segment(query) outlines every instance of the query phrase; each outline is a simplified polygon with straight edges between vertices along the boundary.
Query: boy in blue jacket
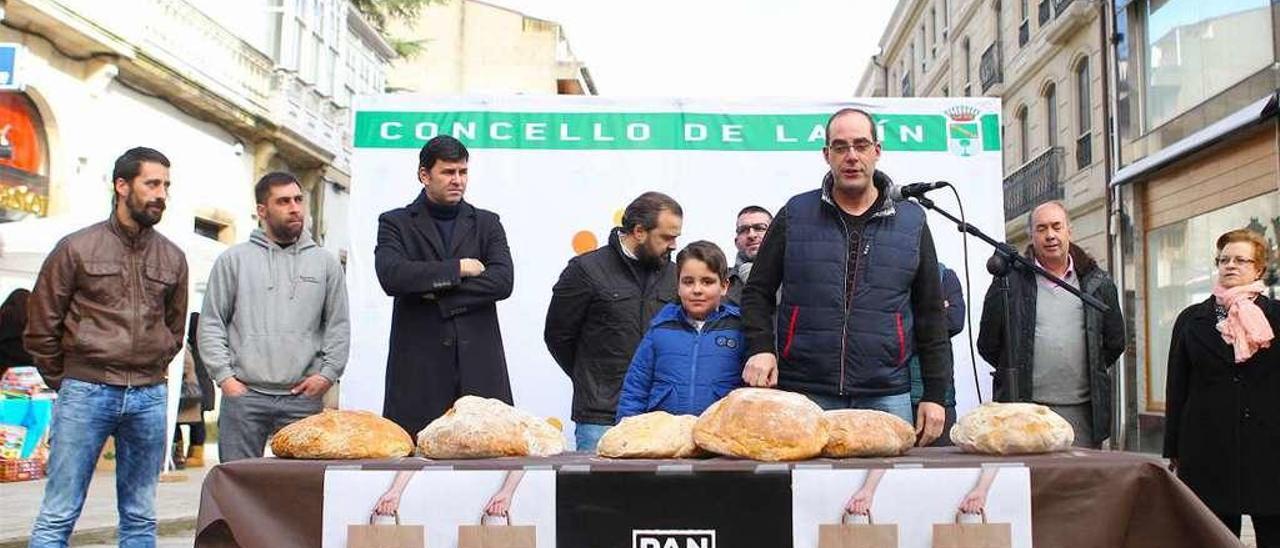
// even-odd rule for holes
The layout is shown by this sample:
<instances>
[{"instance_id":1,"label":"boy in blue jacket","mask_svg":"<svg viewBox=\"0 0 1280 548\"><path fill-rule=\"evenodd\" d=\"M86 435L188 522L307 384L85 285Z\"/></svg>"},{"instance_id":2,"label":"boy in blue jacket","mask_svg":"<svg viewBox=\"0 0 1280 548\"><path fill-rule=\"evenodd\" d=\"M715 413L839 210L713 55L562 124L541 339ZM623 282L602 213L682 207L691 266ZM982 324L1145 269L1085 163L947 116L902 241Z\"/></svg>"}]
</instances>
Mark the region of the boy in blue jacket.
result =
<instances>
[{"instance_id":1,"label":"boy in blue jacket","mask_svg":"<svg viewBox=\"0 0 1280 548\"><path fill-rule=\"evenodd\" d=\"M741 384L741 375L746 356L739 309L733 305L720 302L728 289L728 264L724 253L712 242L698 241L690 244L677 255L679 305L669 303L654 317L646 334L637 348L623 383L617 410L617 420L630 416L658 410L677 415L698 415L713 403Z\"/></svg>"}]
</instances>

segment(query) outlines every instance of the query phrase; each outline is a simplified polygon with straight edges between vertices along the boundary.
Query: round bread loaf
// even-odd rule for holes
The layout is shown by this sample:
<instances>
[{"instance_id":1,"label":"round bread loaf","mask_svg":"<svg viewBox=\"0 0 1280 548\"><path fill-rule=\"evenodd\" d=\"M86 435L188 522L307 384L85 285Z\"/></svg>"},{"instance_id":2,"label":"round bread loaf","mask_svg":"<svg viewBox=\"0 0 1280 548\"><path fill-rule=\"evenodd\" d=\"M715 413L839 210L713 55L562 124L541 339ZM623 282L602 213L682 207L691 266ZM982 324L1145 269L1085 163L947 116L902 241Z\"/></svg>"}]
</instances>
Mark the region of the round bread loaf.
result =
<instances>
[{"instance_id":1,"label":"round bread loaf","mask_svg":"<svg viewBox=\"0 0 1280 548\"><path fill-rule=\"evenodd\" d=\"M915 431L909 423L893 414L876 410L850 409L842 409L823 412L829 431L829 438L822 452L822 456L839 458L852 457L887 457L904 455L915 443Z\"/></svg>"},{"instance_id":2,"label":"round bread loaf","mask_svg":"<svg viewBox=\"0 0 1280 548\"><path fill-rule=\"evenodd\" d=\"M672 415L660 410L639 415L627 417L611 428L601 438L596 452L599 456L613 458L686 458L698 456L702 453L693 441L693 429L698 417L690 415Z\"/></svg>"},{"instance_id":3,"label":"round bread loaf","mask_svg":"<svg viewBox=\"0 0 1280 548\"><path fill-rule=\"evenodd\" d=\"M322 413L305 418L282 428L271 439L270 446L274 455L283 458L308 459L370 459L400 457L411 454L413 450L412 438L399 425L372 412L349 410L327 410Z\"/></svg>"},{"instance_id":4,"label":"round bread loaf","mask_svg":"<svg viewBox=\"0 0 1280 548\"><path fill-rule=\"evenodd\" d=\"M462 396L444 415L428 424L417 436L418 449L424 457L435 459L466 459L514 456L549 456L564 452L564 440L561 431L548 420L539 419L499 400L472 396Z\"/></svg>"},{"instance_id":5,"label":"round bread loaf","mask_svg":"<svg viewBox=\"0 0 1280 548\"><path fill-rule=\"evenodd\" d=\"M965 452L1000 455L1040 453L1064 450L1072 446L1074 431L1067 421L1045 406L1032 403L999 403L991 402L983 405L961 417L951 430L951 440Z\"/></svg>"},{"instance_id":6,"label":"round bread loaf","mask_svg":"<svg viewBox=\"0 0 1280 548\"><path fill-rule=\"evenodd\" d=\"M783 461L808 459L819 455L828 440L828 432L821 408L803 395L780 390L760 388L738 388L713 404L698 418L694 430L694 440L699 447L718 454L765 461Z\"/></svg>"}]
</instances>

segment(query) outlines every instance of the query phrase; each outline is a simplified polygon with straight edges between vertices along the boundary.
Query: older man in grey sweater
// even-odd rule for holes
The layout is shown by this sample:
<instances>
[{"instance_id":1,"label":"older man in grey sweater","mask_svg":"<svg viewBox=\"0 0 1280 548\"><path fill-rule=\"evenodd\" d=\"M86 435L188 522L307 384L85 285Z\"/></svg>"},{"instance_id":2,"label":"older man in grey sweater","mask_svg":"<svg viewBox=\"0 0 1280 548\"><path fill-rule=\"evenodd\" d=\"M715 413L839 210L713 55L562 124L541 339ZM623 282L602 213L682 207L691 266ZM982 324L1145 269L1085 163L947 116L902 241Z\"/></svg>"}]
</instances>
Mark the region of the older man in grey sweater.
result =
<instances>
[{"instance_id":1,"label":"older man in grey sweater","mask_svg":"<svg viewBox=\"0 0 1280 548\"><path fill-rule=\"evenodd\" d=\"M264 226L251 234L250 242L238 244L222 254L215 263L208 282L198 333L200 354L211 376L222 390L219 420L219 454L221 462L262 456L267 439L285 425L322 411L324 394L342 374L347 360L350 338L347 295L341 265L334 255L319 247L304 228L305 210L301 186L291 174L269 173L255 185L258 214Z\"/></svg>"},{"instance_id":2,"label":"older man in grey sweater","mask_svg":"<svg viewBox=\"0 0 1280 548\"><path fill-rule=\"evenodd\" d=\"M1112 398L1112 366L1125 350L1126 338L1116 287L1109 274L1081 248L1073 244L1070 220L1065 206L1056 200L1034 207L1028 218L1028 228L1032 242L1028 254L1045 269L1109 306L1108 313L1085 307L1080 299L1030 271L1019 270L1009 275L1009 339L1013 352L1006 352L1004 304L997 284L993 283L985 298L977 346L982 357L996 367L1011 367L1017 370L1017 386L1006 386L998 375L992 387L995 401L1029 401L1046 405L1069 422L1075 433L1074 443L1078 446L1098 448L1111 436Z\"/></svg>"}]
</instances>

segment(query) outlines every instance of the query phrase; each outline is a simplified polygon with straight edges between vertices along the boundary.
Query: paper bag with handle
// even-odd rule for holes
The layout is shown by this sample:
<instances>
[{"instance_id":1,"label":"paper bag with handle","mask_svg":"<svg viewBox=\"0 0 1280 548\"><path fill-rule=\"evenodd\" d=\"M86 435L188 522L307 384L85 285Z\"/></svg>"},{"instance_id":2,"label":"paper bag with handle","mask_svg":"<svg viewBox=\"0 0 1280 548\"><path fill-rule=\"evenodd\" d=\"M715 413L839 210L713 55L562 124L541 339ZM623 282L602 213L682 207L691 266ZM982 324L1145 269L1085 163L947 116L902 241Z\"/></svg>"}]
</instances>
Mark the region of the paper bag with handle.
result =
<instances>
[{"instance_id":1,"label":"paper bag with handle","mask_svg":"<svg viewBox=\"0 0 1280 548\"><path fill-rule=\"evenodd\" d=\"M850 522L854 514L843 512L840 524L819 524L818 548L898 548L898 524L876 524L870 513L866 514L867 524Z\"/></svg>"},{"instance_id":2,"label":"paper bag with handle","mask_svg":"<svg viewBox=\"0 0 1280 548\"><path fill-rule=\"evenodd\" d=\"M932 548L1012 548L1012 532L1010 523L988 523L984 509L978 513L981 518L981 523L961 523L962 513L957 512L954 523L933 524Z\"/></svg>"},{"instance_id":3,"label":"paper bag with handle","mask_svg":"<svg viewBox=\"0 0 1280 548\"><path fill-rule=\"evenodd\" d=\"M458 548L536 548L536 527L531 525L511 525L510 513L499 516L491 516L482 513L479 525L459 525L458 530ZM485 523L488 517L504 519L505 523L495 524Z\"/></svg>"},{"instance_id":4,"label":"paper bag with handle","mask_svg":"<svg viewBox=\"0 0 1280 548\"><path fill-rule=\"evenodd\" d=\"M371 513L368 524L347 525L347 548L425 548L425 531L423 525L401 525L398 513L392 513L396 524L374 524L375 515Z\"/></svg>"}]
</instances>

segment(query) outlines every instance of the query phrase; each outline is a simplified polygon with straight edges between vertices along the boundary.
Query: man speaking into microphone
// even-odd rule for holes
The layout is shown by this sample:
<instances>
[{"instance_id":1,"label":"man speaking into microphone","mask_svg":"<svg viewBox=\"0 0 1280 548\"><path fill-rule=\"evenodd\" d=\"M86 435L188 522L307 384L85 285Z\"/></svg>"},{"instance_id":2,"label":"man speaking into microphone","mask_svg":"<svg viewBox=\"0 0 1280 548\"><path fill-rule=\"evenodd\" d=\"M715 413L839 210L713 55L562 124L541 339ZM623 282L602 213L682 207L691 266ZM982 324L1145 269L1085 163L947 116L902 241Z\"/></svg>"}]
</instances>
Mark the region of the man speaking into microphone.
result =
<instances>
[{"instance_id":1,"label":"man speaking into microphone","mask_svg":"<svg viewBox=\"0 0 1280 548\"><path fill-rule=\"evenodd\" d=\"M886 411L916 424L918 446L928 445L940 435L946 418L942 404L952 383L952 355L934 244L921 206L909 201L896 202L890 197L891 179L875 168L882 151L871 115L857 108L842 108L827 121L823 156L830 169L819 188L795 196L778 212L758 252L752 274L743 293L743 315L749 356L742 377L751 386L780 388L804 394L825 409L859 408ZM924 394L917 410L912 410L908 358L919 356Z\"/></svg>"}]
</instances>

